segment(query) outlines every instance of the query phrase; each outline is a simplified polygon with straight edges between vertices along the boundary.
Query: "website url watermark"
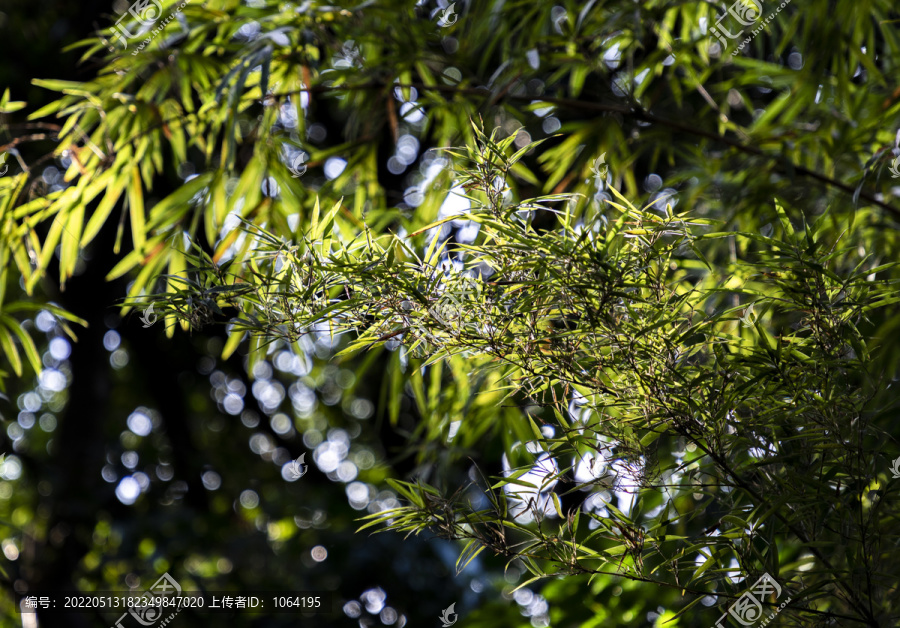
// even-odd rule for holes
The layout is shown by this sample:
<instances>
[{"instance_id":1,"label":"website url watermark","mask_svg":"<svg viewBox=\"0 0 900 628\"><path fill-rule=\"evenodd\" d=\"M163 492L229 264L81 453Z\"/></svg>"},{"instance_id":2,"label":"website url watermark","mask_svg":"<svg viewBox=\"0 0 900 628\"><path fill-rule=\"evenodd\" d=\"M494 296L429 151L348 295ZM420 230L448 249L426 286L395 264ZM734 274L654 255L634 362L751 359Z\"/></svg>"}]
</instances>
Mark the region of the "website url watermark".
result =
<instances>
[{"instance_id":1,"label":"website url watermark","mask_svg":"<svg viewBox=\"0 0 900 628\"><path fill-rule=\"evenodd\" d=\"M741 37L746 32L743 28L733 34L721 23L729 14L734 20L746 27L752 26L761 21L732 53L732 57L742 50L789 4L792 0L783 0L778 8L764 18L762 17L763 11L762 3L756 0L737 0L716 22L710 29L711 34L718 38L722 43L723 52L728 49L730 43L725 37L733 41Z\"/></svg>"},{"instance_id":2,"label":"website url watermark","mask_svg":"<svg viewBox=\"0 0 900 628\"><path fill-rule=\"evenodd\" d=\"M725 628L724 622L729 615L743 626L752 626L763 619L763 605L770 594L775 593L776 599L782 595L782 587L766 572L762 577L729 608L717 621L714 628ZM766 618L762 623L758 624L760 628L768 625L792 600L789 596L785 601Z\"/></svg>"},{"instance_id":3,"label":"website url watermark","mask_svg":"<svg viewBox=\"0 0 900 628\"><path fill-rule=\"evenodd\" d=\"M115 23L115 28L119 30L113 34L114 38L121 43L123 52L128 49L128 39L136 37L141 33L133 34L121 23L128 18L132 18L144 26L152 26L161 20L163 12L161 3L157 0L137 0ZM150 36L143 40L138 48L131 55L136 55L144 49L169 23L191 0L185 0L156 27L149 31ZM114 53L116 48L110 45L106 39L100 39Z\"/></svg>"}]
</instances>

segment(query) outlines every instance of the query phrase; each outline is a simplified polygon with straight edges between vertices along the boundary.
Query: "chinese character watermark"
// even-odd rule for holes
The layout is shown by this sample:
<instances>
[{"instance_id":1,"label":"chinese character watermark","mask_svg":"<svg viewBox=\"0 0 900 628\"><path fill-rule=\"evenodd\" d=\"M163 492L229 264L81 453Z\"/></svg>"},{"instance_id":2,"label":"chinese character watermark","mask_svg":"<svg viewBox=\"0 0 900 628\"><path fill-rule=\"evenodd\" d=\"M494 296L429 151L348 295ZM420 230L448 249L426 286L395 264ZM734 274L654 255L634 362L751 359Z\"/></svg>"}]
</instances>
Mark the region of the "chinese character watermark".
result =
<instances>
[{"instance_id":1,"label":"chinese character watermark","mask_svg":"<svg viewBox=\"0 0 900 628\"><path fill-rule=\"evenodd\" d=\"M142 323L144 328L148 328L154 324L157 320L157 316L153 309L155 304L151 303L150 306L143 311L143 316L139 317Z\"/></svg>"},{"instance_id":2,"label":"chinese character watermark","mask_svg":"<svg viewBox=\"0 0 900 628\"><path fill-rule=\"evenodd\" d=\"M715 628L725 628L724 620L730 615L743 626L752 626L762 619L764 612L762 605L770 594L775 593L776 599L782 595L782 587L766 572L761 578L730 607L727 612L720 617L715 624ZM770 614L760 626L766 626L792 600L789 596L781 605Z\"/></svg>"},{"instance_id":3,"label":"chinese character watermark","mask_svg":"<svg viewBox=\"0 0 900 628\"><path fill-rule=\"evenodd\" d=\"M605 159L606 152L603 152L593 163L591 169L598 181L598 182L606 179L608 172L608 166Z\"/></svg>"},{"instance_id":4,"label":"chinese character watermark","mask_svg":"<svg viewBox=\"0 0 900 628\"><path fill-rule=\"evenodd\" d=\"M451 26L456 23L458 16L455 12L455 2L452 2L443 12L438 21L438 25L443 28Z\"/></svg>"},{"instance_id":5,"label":"chinese character watermark","mask_svg":"<svg viewBox=\"0 0 900 628\"><path fill-rule=\"evenodd\" d=\"M478 293L478 284L472 277L462 276L452 283L455 284L445 290L434 304L427 308L426 316L412 326L417 337L431 338L435 337L424 323L428 319L434 320L441 326L452 332L472 325L465 325L468 296Z\"/></svg>"},{"instance_id":6,"label":"chinese character watermark","mask_svg":"<svg viewBox=\"0 0 900 628\"><path fill-rule=\"evenodd\" d=\"M162 16L163 9L159 0L138 0L114 23L117 30L112 36L121 43L123 51L128 49L128 38L132 38L138 35L129 31L122 22L133 18L142 26L152 26L158 22ZM171 14L157 27L149 31L150 34L131 55L136 55L160 33L177 14L191 1L185 0L177 7L176 12ZM101 37L101 40L111 52L115 52L117 48Z\"/></svg>"},{"instance_id":7,"label":"chinese character watermark","mask_svg":"<svg viewBox=\"0 0 900 628\"><path fill-rule=\"evenodd\" d=\"M889 169L891 173L892 178L900 178L900 155L897 155L893 160ZM0 173L0 176L2 176L2 173Z\"/></svg>"},{"instance_id":8,"label":"chinese character watermark","mask_svg":"<svg viewBox=\"0 0 900 628\"><path fill-rule=\"evenodd\" d=\"M305 452L288 465L288 472L294 480L301 478L308 472L308 465L304 464L305 460Z\"/></svg>"},{"instance_id":9,"label":"chinese character watermark","mask_svg":"<svg viewBox=\"0 0 900 628\"><path fill-rule=\"evenodd\" d=\"M753 327L756 321L756 316L754 312L754 304L751 303L745 311L743 316L739 318L741 325L745 327Z\"/></svg>"},{"instance_id":10,"label":"chinese character watermark","mask_svg":"<svg viewBox=\"0 0 900 628\"><path fill-rule=\"evenodd\" d=\"M710 29L711 33L721 41L723 53L729 46L729 41L724 38L735 40L741 37L745 32L743 28L732 34L721 22L729 15L737 22L745 27L749 27L762 20L762 23L752 30L750 35L731 53L733 57L740 51L774 19L792 0L783 0L778 8L766 17L762 18L763 8L761 0L736 0L726 13L722 15Z\"/></svg>"},{"instance_id":11,"label":"chinese character watermark","mask_svg":"<svg viewBox=\"0 0 900 628\"><path fill-rule=\"evenodd\" d=\"M896 479L900 478L900 457L894 460L891 468L890 469L892 473L892 477Z\"/></svg>"},{"instance_id":12,"label":"chinese character watermark","mask_svg":"<svg viewBox=\"0 0 900 628\"><path fill-rule=\"evenodd\" d=\"M442 614L439 618L442 622L442 628L447 628L452 625L457 621L457 614L454 612L455 608L455 601L446 609L444 609Z\"/></svg>"},{"instance_id":13,"label":"chinese character watermark","mask_svg":"<svg viewBox=\"0 0 900 628\"><path fill-rule=\"evenodd\" d=\"M166 572L156 582L152 587L143 593L141 597L147 603L131 608L118 619L112 628L126 628L121 622L130 614L141 626L165 626L180 612L181 608L170 614L166 619L159 623L163 613L163 605L156 602L159 598L167 596L178 596L182 590L178 582Z\"/></svg>"},{"instance_id":14,"label":"chinese character watermark","mask_svg":"<svg viewBox=\"0 0 900 628\"><path fill-rule=\"evenodd\" d=\"M302 152L293 158L291 165L287 168L292 174L292 178L298 178L307 172L307 167L305 163L307 157L306 153Z\"/></svg>"}]
</instances>

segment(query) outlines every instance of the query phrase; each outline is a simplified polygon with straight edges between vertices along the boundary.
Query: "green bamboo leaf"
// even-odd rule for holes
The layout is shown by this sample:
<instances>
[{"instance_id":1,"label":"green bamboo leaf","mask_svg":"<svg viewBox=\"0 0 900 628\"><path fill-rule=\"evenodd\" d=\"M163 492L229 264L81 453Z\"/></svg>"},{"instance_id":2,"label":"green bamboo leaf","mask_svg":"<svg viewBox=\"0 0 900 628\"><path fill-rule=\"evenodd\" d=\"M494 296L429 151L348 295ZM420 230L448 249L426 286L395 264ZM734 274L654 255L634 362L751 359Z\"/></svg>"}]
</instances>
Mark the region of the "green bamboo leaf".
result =
<instances>
[{"instance_id":1,"label":"green bamboo leaf","mask_svg":"<svg viewBox=\"0 0 900 628\"><path fill-rule=\"evenodd\" d=\"M775 201L775 207L776 213L784 229L785 234L791 242L796 242L795 232L792 224L783 207L777 199Z\"/></svg>"},{"instance_id":2,"label":"green bamboo leaf","mask_svg":"<svg viewBox=\"0 0 900 628\"><path fill-rule=\"evenodd\" d=\"M80 248L79 242L82 232L85 210L84 205L80 204L72 209L65 218L65 224L61 238L60 263L60 286L65 287L66 279L74 274Z\"/></svg>"},{"instance_id":3,"label":"green bamboo leaf","mask_svg":"<svg viewBox=\"0 0 900 628\"><path fill-rule=\"evenodd\" d=\"M485 545L479 545L475 550L470 552L470 548L475 544L478 543L478 539L473 539L465 546L456 562L456 574L462 573L471 562L485 549ZM464 558L466 558L465 562L460 568L460 563Z\"/></svg>"},{"instance_id":4,"label":"green bamboo leaf","mask_svg":"<svg viewBox=\"0 0 900 628\"><path fill-rule=\"evenodd\" d=\"M40 375L42 368L42 363L40 355L32 338L18 322L10 316L4 314L0 314L0 318L7 329L12 331L18 338L25 352L25 354L36 375Z\"/></svg>"},{"instance_id":5,"label":"green bamboo leaf","mask_svg":"<svg viewBox=\"0 0 900 628\"><path fill-rule=\"evenodd\" d=\"M701 574L708 569L713 566L718 565L717 554L718 554L717 550L713 550L711 554L707 559L694 573L691 579L691 582L696 582Z\"/></svg>"},{"instance_id":6,"label":"green bamboo leaf","mask_svg":"<svg viewBox=\"0 0 900 628\"><path fill-rule=\"evenodd\" d=\"M144 227L148 231L169 227L183 219L190 209L189 204L192 199L204 190L214 177L214 173L208 172L195 177L178 187L174 192L155 204L149 213L149 219Z\"/></svg>"},{"instance_id":7,"label":"green bamboo leaf","mask_svg":"<svg viewBox=\"0 0 900 628\"><path fill-rule=\"evenodd\" d=\"M57 246L60 242L62 238L64 227L64 221L57 215L52 222L49 230L43 244L39 261L39 268L46 269L48 266Z\"/></svg>"},{"instance_id":8,"label":"green bamboo leaf","mask_svg":"<svg viewBox=\"0 0 900 628\"><path fill-rule=\"evenodd\" d=\"M313 241L321 239L326 235L330 234L333 227L335 217L342 205L342 199L339 199L328 212L320 223L316 227L313 232ZM326 247L325 250L330 250L330 247ZM318 207L318 198L317 200L317 209Z\"/></svg>"},{"instance_id":9,"label":"green bamboo leaf","mask_svg":"<svg viewBox=\"0 0 900 628\"><path fill-rule=\"evenodd\" d=\"M72 81L68 81L55 79L34 79L31 81L33 85L54 91L67 92L78 94L89 93L86 88L89 84Z\"/></svg>"},{"instance_id":10,"label":"green bamboo leaf","mask_svg":"<svg viewBox=\"0 0 900 628\"><path fill-rule=\"evenodd\" d=\"M519 590L535 582L544 578L549 577L549 575L537 575L525 581L513 589L510 593L514 593Z\"/></svg>"},{"instance_id":11,"label":"green bamboo leaf","mask_svg":"<svg viewBox=\"0 0 900 628\"><path fill-rule=\"evenodd\" d=\"M391 519L395 519L399 515L409 511L408 507L400 507L381 511L377 513L363 517L359 520L374 519L357 529L357 533L363 530L386 522Z\"/></svg>"},{"instance_id":12,"label":"green bamboo leaf","mask_svg":"<svg viewBox=\"0 0 900 628\"><path fill-rule=\"evenodd\" d=\"M94 239L108 218L119 198L127 185L128 180L128 176L118 176L112 184L92 214L82 234L80 245L84 247ZM108 174L104 173L108 179L112 177L112 170Z\"/></svg>"},{"instance_id":13,"label":"green bamboo leaf","mask_svg":"<svg viewBox=\"0 0 900 628\"><path fill-rule=\"evenodd\" d=\"M15 374L20 378L23 373L21 358L10 333L5 327L0 326L0 348L2 348L7 359L10 363Z\"/></svg>"},{"instance_id":14,"label":"green bamboo leaf","mask_svg":"<svg viewBox=\"0 0 900 628\"><path fill-rule=\"evenodd\" d=\"M424 502L420 496L415 491L415 486L409 483L396 480L392 478L388 478L386 481L390 487L397 491L400 495L419 508L424 508Z\"/></svg>"},{"instance_id":15,"label":"green bamboo leaf","mask_svg":"<svg viewBox=\"0 0 900 628\"><path fill-rule=\"evenodd\" d=\"M47 104L28 116L28 120L34 120L42 118L59 111L64 105L62 100L58 100Z\"/></svg>"},{"instance_id":16,"label":"green bamboo leaf","mask_svg":"<svg viewBox=\"0 0 900 628\"><path fill-rule=\"evenodd\" d=\"M228 339L225 344L222 351L221 358L222 360L226 360L231 357L231 356L238 347L246 334L245 331L235 330L230 333Z\"/></svg>"},{"instance_id":17,"label":"green bamboo leaf","mask_svg":"<svg viewBox=\"0 0 900 628\"><path fill-rule=\"evenodd\" d=\"M129 198L129 205L133 243L136 250L142 251L146 243L146 233L143 194L141 183L140 171L138 167L133 167L131 182L128 188Z\"/></svg>"},{"instance_id":18,"label":"green bamboo leaf","mask_svg":"<svg viewBox=\"0 0 900 628\"><path fill-rule=\"evenodd\" d=\"M552 492L550 493L552 500L553 505L557 515L562 519L566 518L562 510L560 501L558 496L556 492Z\"/></svg>"}]
</instances>

